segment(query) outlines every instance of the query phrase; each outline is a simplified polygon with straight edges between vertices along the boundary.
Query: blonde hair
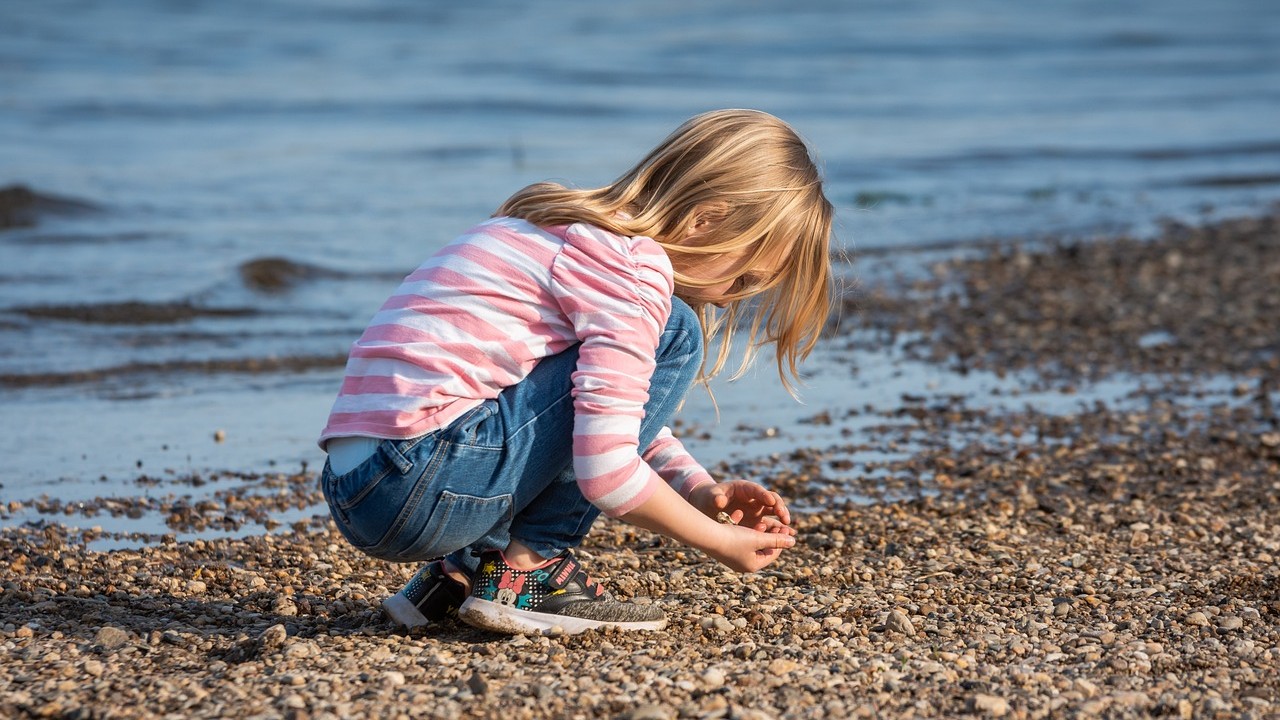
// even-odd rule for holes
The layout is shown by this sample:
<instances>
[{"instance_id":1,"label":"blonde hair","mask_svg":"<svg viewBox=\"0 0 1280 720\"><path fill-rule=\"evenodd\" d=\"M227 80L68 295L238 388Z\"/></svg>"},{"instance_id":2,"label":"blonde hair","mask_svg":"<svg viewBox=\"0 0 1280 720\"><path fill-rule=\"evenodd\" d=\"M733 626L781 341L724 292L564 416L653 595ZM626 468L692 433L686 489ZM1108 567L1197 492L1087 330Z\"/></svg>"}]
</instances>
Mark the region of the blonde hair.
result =
<instances>
[{"instance_id":1,"label":"blonde hair","mask_svg":"<svg viewBox=\"0 0 1280 720\"><path fill-rule=\"evenodd\" d=\"M495 214L518 217L544 227L584 222L620 234L650 236L666 250L674 268L675 294L694 306L702 320L704 346L708 351L718 334L724 337L714 357L708 356L699 375L704 383L725 368L739 319L750 310L749 338L745 354L733 377L741 376L751 365L760 346L775 344L779 378L793 396L798 362L809 356L826 322L831 306L831 273L829 249L834 209L823 193L821 176L803 141L791 127L774 116L759 111L731 109L708 112L686 121L629 171L610 185L592 189L572 189L550 182L531 185L511 196ZM748 258L746 263L736 263L720 278L700 278L688 274L699 264L730 253ZM715 310L699 290L734 280L723 310ZM749 286L741 283L766 261L779 271Z\"/></svg>"}]
</instances>

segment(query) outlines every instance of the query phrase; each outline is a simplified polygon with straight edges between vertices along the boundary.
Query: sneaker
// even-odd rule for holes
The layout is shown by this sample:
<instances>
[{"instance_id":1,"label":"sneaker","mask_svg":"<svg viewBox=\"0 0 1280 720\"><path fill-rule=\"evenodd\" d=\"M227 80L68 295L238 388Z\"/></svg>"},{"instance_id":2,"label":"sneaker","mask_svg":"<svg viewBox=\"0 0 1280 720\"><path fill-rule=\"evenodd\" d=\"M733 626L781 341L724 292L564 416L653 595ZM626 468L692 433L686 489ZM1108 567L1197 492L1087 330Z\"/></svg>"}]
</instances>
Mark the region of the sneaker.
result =
<instances>
[{"instance_id":1,"label":"sneaker","mask_svg":"<svg viewBox=\"0 0 1280 720\"><path fill-rule=\"evenodd\" d=\"M532 570L518 570L507 564L501 552L491 551L482 554L472 591L459 610L459 618L475 627L508 634L577 634L591 629L611 627L627 630L660 630L667 625L666 616L659 607L614 600L601 585L590 579L572 553L567 551Z\"/></svg>"},{"instance_id":2,"label":"sneaker","mask_svg":"<svg viewBox=\"0 0 1280 720\"><path fill-rule=\"evenodd\" d=\"M407 628L421 627L456 614L466 595L463 585L444 573L443 561L437 560L423 566L400 592L385 599L382 604L385 612L396 623Z\"/></svg>"}]
</instances>

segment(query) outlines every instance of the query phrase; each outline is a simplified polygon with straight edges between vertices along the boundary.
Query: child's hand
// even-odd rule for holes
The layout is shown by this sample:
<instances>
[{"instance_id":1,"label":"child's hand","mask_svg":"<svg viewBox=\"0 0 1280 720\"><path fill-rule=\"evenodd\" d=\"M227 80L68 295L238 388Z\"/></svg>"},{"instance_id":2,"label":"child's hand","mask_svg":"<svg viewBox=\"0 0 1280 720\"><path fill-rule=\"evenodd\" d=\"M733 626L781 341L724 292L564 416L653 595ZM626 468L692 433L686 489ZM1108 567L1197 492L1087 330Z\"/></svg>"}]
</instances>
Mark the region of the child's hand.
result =
<instances>
[{"instance_id":1,"label":"child's hand","mask_svg":"<svg viewBox=\"0 0 1280 720\"><path fill-rule=\"evenodd\" d=\"M736 479L719 483L707 483L695 488L689 497L690 503L706 516L714 518L721 512L728 514L735 524L763 532L787 532L794 536L794 529L790 528L791 516L781 497L757 484L743 479Z\"/></svg>"},{"instance_id":2,"label":"child's hand","mask_svg":"<svg viewBox=\"0 0 1280 720\"><path fill-rule=\"evenodd\" d=\"M762 569L778 558L784 549L795 546L795 529L780 524L777 518L769 518L762 523L769 529L764 531L737 525L723 525L723 534L721 542L714 547L705 549L708 554L721 563L738 572L754 572Z\"/></svg>"}]
</instances>

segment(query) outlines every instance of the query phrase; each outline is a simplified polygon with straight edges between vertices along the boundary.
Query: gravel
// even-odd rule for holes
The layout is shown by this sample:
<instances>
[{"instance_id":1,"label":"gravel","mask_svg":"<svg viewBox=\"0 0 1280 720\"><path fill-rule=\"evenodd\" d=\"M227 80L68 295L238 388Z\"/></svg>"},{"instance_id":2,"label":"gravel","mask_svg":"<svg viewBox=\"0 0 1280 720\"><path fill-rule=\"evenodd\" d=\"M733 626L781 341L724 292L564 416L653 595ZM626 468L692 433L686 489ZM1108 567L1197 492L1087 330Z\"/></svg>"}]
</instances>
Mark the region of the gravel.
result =
<instances>
[{"instance_id":1,"label":"gravel","mask_svg":"<svg viewBox=\"0 0 1280 720\"><path fill-rule=\"evenodd\" d=\"M976 298L999 298L960 319L946 297L911 288L874 291L894 302L863 302L874 324L927 334L914 351L951 363L1029 369L1051 384L1109 372L1150 372L1139 394L1052 415L1028 408L999 410L972 397L907 397L853 446L810 448L743 461L740 468L811 510L796 515L800 542L757 575L733 574L699 553L613 520L599 521L580 557L620 598L646 597L666 610L671 625L658 633L595 632L565 637L498 637L452 621L405 633L384 619L378 603L408 580L416 568L372 561L351 549L323 519L243 537L178 541L171 534L132 550L94 551L95 534L48 520L0 531L0 707L17 717L344 717L657 718L1102 717L1280 717L1280 425L1274 410L1274 355L1280 336L1255 273L1265 277L1273 257L1240 248L1272 248L1277 222L1266 218L1195 230L1176 228L1152 243L1047 250L1038 255L995 254L948 268ZM1145 257L1157 279L1116 291L1129 308L1170 307L1128 329L1100 316L1098 332L1072 336L1076 315L1056 305L1090 292L1094 251L1119 265ZM251 520L314 498L314 474L281 478L274 496L227 495L224 502ZM1043 341L960 344L955 337L990 338L1022 323L1034 305ZM1224 314L1192 312L1225 277L1240 291ZM1157 364L1135 339L1157 325L1175 339ZM167 507L175 524L197 528L215 514L195 507ZM1226 373L1227 392L1195 391L1197 380ZM875 505L855 504L845 494L886 487ZM903 449L891 459L862 460L867 448ZM1055 275L1078 291L1047 292ZM1190 332L1214 348L1190 348ZM999 320L988 310L1018 306ZM1023 267L1020 282L1000 269Z\"/></svg>"}]
</instances>

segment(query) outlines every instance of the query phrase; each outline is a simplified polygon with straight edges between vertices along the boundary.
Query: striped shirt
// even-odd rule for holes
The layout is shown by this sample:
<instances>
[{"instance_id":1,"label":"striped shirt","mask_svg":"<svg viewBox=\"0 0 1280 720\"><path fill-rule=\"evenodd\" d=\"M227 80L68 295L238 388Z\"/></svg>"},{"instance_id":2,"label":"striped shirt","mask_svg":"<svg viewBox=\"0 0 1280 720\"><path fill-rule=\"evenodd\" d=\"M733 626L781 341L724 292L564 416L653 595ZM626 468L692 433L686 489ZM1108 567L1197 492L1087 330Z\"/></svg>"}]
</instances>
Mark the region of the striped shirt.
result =
<instances>
[{"instance_id":1,"label":"striped shirt","mask_svg":"<svg viewBox=\"0 0 1280 720\"><path fill-rule=\"evenodd\" d=\"M711 478L666 427L641 454L638 438L660 335L671 312L672 268L664 250L650 238L620 236L586 224L543 229L517 218L494 218L474 228L440 250L406 278L379 311L351 350L342 386L319 442L346 435L407 440L441 428L526 377L538 361L580 343L578 365L572 376L575 417L573 433L573 468L583 496L610 516L623 515L648 500L660 482L667 481L684 496Z\"/></svg>"}]
</instances>

